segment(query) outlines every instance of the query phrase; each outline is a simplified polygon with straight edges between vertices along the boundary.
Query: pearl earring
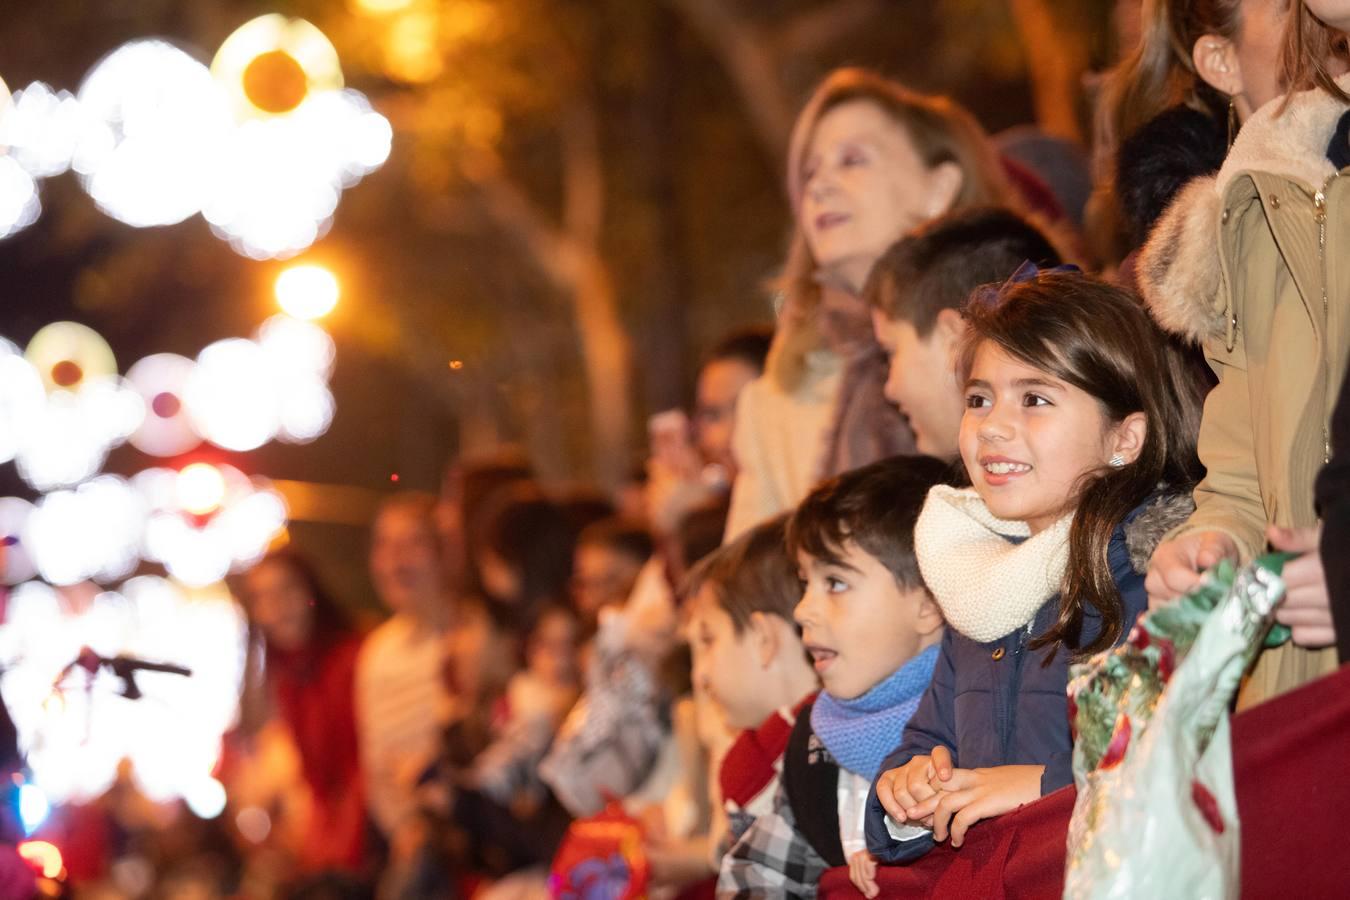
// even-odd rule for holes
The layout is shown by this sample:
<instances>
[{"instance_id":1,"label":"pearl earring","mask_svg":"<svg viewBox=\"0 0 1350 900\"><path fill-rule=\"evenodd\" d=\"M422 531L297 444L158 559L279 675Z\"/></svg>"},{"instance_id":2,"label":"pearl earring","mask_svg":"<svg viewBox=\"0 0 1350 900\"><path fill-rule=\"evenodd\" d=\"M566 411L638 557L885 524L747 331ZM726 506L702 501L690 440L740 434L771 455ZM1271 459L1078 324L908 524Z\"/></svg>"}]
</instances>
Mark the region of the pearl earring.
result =
<instances>
[{"instance_id":1,"label":"pearl earring","mask_svg":"<svg viewBox=\"0 0 1350 900\"><path fill-rule=\"evenodd\" d=\"M1109 459L1109 465L1114 468L1122 468L1126 465L1126 461L1122 454L1116 453Z\"/></svg>"}]
</instances>

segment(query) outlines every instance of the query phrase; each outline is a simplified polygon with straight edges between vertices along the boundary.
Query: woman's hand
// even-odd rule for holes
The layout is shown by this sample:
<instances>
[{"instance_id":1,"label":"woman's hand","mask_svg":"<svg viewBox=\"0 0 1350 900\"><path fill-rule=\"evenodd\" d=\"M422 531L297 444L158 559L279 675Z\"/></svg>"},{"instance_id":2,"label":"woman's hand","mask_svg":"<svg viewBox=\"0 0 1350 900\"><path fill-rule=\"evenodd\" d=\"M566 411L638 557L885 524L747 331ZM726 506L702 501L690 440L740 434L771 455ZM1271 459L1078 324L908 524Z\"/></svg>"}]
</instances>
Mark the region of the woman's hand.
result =
<instances>
[{"instance_id":1,"label":"woman's hand","mask_svg":"<svg viewBox=\"0 0 1350 900\"><path fill-rule=\"evenodd\" d=\"M1293 643L1308 648L1322 648L1334 644L1336 639L1323 563L1319 551L1320 527L1282 528L1271 526L1266 533L1274 549L1303 554L1285 564L1281 575L1286 587L1285 599L1276 612L1276 620L1291 628Z\"/></svg>"},{"instance_id":2,"label":"woman's hand","mask_svg":"<svg viewBox=\"0 0 1350 900\"><path fill-rule=\"evenodd\" d=\"M1182 535L1158 545L1151 559L1145 585L1149 600L1149 609L1154 609L1194 589L1200 583L1202 572L1225 558L1237 560L1239 554L1236 544L1229 535L1217 531L1194 531Z\"/></svg>"}]
</instances>

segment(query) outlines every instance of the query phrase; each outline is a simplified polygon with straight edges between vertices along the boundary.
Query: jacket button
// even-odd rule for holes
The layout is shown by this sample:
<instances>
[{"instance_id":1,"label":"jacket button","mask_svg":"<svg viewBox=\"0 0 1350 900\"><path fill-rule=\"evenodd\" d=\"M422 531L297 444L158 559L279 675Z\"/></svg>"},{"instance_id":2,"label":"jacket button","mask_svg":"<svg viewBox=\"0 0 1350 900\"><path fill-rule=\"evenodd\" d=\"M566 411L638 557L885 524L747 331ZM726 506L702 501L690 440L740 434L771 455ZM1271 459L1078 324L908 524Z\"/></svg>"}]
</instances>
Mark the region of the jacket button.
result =
<instances>
[{"instance_id":1,"label":"jacket button","mask_svg":"<svg viewBox=\"0 0 1350 900\"><path fill-rule=\"evenodd\" d=\"M1230 215L1230 210L1226 209L1222 211L1221 219L1221 223L1225 224L1228 222Z\"/></svg>"},{"instance_id":2,"label":"jacket button","mask_svg":"<svg viewBox=\"0 0 1350 900\"><path fill-rule=\"evenodd\" d=\"M1278 196L1272 194L1271 199L1271 205L1273 209L1280 209L1280 201Z\"/></svg>"},{"instance_id":3,"label":"jacket button","mask_svg":"<svg viewBox=\"0 0 1350 900\"><path fill-rule=\"evenodd\" d=\"M992 659L995 661L999 661L1004 657L1005 653L1005 649L1001 646L992 651Z\"/></svg>"}]
</instances>

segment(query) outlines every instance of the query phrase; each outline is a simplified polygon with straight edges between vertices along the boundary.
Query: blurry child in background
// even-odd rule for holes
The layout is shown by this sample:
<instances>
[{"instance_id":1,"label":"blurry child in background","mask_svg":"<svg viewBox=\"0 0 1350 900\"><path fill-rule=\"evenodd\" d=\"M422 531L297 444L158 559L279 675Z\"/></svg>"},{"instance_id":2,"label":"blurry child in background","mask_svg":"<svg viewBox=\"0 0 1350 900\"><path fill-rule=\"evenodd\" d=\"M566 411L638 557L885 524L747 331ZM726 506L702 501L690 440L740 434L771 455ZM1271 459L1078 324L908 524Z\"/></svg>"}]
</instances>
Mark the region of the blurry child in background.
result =
<instances>
[{"instance_id":1,"label":"blurry child in background","mask_svg":"<svg viewBox=\"0 0 1350 900\"><path fill-rule=\"evenodd\" d=\"M793 515L788 528L788 552L796 561L806 591L793 613L824 690L798 717L787 743L781 784L770 811L759 816L724 858L718 883L718 896L811 898L825 869L849 864L851 872L872 877L863 837L863 815L869 787L929 683L943 632L943 618L923 583L914 551L914 525L930 487L941 482L947 464L927 457L896 457L841 475L812 491Z\"/></svg>"},{"instance_id":2,"label":"blurry child in background","mask_svg":"<svg viewBox=\"0 0 1350 900\"><path fill-rule=\"evenodd\" d=\"M654 547L649 533L643 526L617 518L609 518L590 525L581 532L575 550L571 583L571 597L585 632L592 635L598 625L600 611L607 607L620 607L626 602L642 568L652 556Z\"/></svg>"},{"instance_id":3,"label":"blurry child in background","mask_svg":"<svg viewBox=\"0 0 1350 900\"><path fill-rule=\"evenodd\" d=\"M1069 662L1122 642L1146 604L1142 571L1168 520L1186 516L1191 506L1186 494L1198 471L1194 438L1199 407L1172 386L1182 365L1131 293L1074 272L1035 273L1030 265L1003 285L971 300L960 368L967 399L958 446L973 488L934 487L915 528L915 547L922 573L947 622L933 681L879 778L867 814L867 848L884 863L911 860L947 838L958 847L974 822L1010 811L1072 782L1072 744L1066 695Z\"/></svg>"},{"instance_id":4,"label":"blurry child in background","mask_svg":"<svg viewBox=\"0 0 1350 900\"><path fill-rule=\"evenodd\" d=\"M726 833L715 846L716 863L752 824L756 816L770 811L779 783L783 753L799 709L820 686L791 617L802 593L795 562L787 555L785 516L760 525L704 559L690 574L685 588L690 598L688 630L693 659L693 680L720 709L729 728L741 732L723 760L718 777L720 803L726 815Z\"/></svg>"},{"instance_id":5,"label":"blurry child in background","mask_svg":"<svg viewBox=\"0 0 1350 900\"><path fill-rule=\"evenodd\" d=\"M1043 267L1057 265L1060 259L1047 237L1012 211L994 207L977 207L937 218L891 246L872 269L862 295L871 309L875 335L889 357L889 373L883 393L907 415L919 452L946 460L958 459L957 437L964 408L964 393L956 377L957 351L966 328L960 312L973 290L983 284L1001 284L1027 259Z\"/></svg>"}]
</instances>

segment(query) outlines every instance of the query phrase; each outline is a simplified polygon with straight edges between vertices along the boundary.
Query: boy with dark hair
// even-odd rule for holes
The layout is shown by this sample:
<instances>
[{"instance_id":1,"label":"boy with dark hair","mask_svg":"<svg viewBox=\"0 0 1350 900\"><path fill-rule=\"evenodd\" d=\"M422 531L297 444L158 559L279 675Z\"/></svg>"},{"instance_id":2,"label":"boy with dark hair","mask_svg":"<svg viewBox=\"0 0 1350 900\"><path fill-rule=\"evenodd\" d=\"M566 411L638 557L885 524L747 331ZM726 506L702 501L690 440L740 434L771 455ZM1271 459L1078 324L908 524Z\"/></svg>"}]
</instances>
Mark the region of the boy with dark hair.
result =
<instances>
[{"instance_id":1,"label":"boy with dark hair","mask_svg":"<svg viewBox=\"0 0 1350 900\"><path fill-rule=\"evenodd\" d=\"M804 500L791 519L787 531L788 553L796 562L805 591L793 614L824 690L797 717L787 745L780 786L771 811L760 816L723 859L718 897L815 897L820 876L829 867L848 864L854 881L868 896L875 896L875 864L864 848L863 817L869 785L929 683L943 631L943 618L920 576L914 552L913 528L930 487L942 482L948 465L930 457L896 457L849 472L821 485Z\"/></svg>"},{"instance_id":2,"label":"boy with dark hair","mask_svg":"<svg viewBox=\"0 0 1350 900\"><path fill-rule=\"evenodd\" d=\"M862 294L871 308L875 335L890 357L890 369L884 395L908 417L920 452L948 460L957 459L957 436L964 407L961 385L956 382L955 355L965 328L960 312L975 287L1005 281L1028 259L1040 266L1056 266L1061 259L1047 238L1031 224L1007 209L987 207L970 209L940 217L892 245L872 268Z\"/></svg>"}]
</instances>

